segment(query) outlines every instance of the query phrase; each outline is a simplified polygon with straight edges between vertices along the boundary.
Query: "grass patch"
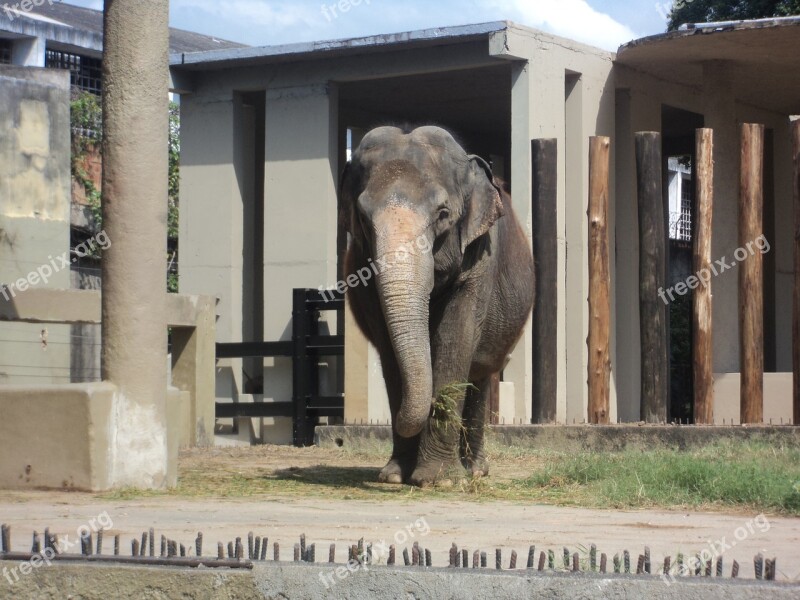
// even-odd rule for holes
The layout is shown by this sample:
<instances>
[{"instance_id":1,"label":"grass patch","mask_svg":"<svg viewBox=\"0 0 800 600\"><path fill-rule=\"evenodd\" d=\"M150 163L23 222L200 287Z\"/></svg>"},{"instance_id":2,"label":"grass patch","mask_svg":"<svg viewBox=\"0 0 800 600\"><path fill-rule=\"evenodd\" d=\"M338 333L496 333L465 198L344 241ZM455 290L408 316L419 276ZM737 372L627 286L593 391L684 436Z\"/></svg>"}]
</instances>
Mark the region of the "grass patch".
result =
<instances>
[{"instance_id":1,"label":"grass patch","mask_svg":"<svg viewBox=\"0 0 800 600\"><path fill-rule=\"evenodd\" d=\"M124 500L152 497L219 498L255 498L316 497L340 500L417 500L502 501L610 508L689 508L697 510L751 511L800 516L800 449L757 442L728 441L693 450L637 449L618 452L568 454L500 444L490 436L486 446L492 474L488 478L470 479L450 489L423 489L377 483L377 474L392 450L389 443L371 440L362 447L345 449L295 449L283 447L258 447L232 450L210 449L189 451L181 455L179 485L174 491L154 492L127 489L100 496L107 499Z\"/></svg>"},{"instance_id":2,"label":"grass patch","mask_svg":"<svg viewBox=\"0 0 800 600\"><path fill-rule=\"evenodd\" d=\"M793 514L800 514L800 449L782 448L755 443L725 443L716 444L694 451L657 450L599 454L589 453L559 457L529 477L511 484L521 493L526 489L534 496L545 494L566 504L628 508L658 507L737 508Z\"/></svg>"}]
</instances>

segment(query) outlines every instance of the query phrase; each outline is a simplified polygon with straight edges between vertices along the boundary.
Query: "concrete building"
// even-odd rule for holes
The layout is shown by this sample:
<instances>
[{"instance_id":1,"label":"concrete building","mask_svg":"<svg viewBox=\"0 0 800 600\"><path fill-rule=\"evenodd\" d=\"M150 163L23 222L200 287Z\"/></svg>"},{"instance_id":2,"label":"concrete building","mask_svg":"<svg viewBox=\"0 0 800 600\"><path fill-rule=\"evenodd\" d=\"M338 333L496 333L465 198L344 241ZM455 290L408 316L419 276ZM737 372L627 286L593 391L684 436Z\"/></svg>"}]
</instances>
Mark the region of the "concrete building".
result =
<instances>
[{"instance_id":1,"label":"concrete building","mask_svg":"<svg viewBox=\"0 0 800 600\"><path fill-rule=\"evenodd\" d=\"M790 419L792 238L790 115L800 113L800 81L787 74L797 72L800 43L798 19L786 19L697 28L638 40L612 54L508 22L501 22L320 43L179 54L172 57L173 90L181 94L183 135L182 146L181 290L219 296L218 341L282 340L291 337L291 288L334 285L344 245L336 226L336 187L349 150L370 127L389 122L436 123L456 131L471 151L490 159L497 174L510 180L515 209L531 234L531 139L558 139L558 320L553 350L557 355L557 423L583 422L587 409L587 189L589 136L603 135L612 137L611 212L612 341L611 420L639 421L640 351L638 311L638 249L634 133L643 130L662 132L666 172L668 158L692 154L695 127L715 128L716 193L713 257L732 257L737 246L738 124L760 122L768 128L764 230L771 247L765 259L765 419ZM738 422L738 334L736 273L731 272L714 279L714 369L717 375L717 418ZM389 418L378 360L346 315L345 414L347 421L380 421ZM230 360L218 362L217 396L235 401L286 401L291 396L289 360ZM501 414L506 422L531 421L531 325L519 343L501 383ZM273 441L286 439L286 425L270 421L254 436Z\"/></svg>"},{"instance_id":2,"label":"concrete building","mask_svg":"<svg viewBox=\"0 0 800 600\"><path fill-rule=\"evenodd\" d=\"M9 285L27 276L30 271L67 253L71 268L60 270L38 286L56 289L100 289L100 271L97 259L79 257L74 248L97 232L88 205L76 192L82 192L81 186L70 185L70 100L78 92L100 93L102 88L103 12L56 2L42 2L23 11L22 5L0 7L0 152L4 158L0 172L0 227L5 243L0 258L0 283ZM100 327L94 324L52 325L44 328L24 323L1 323L0 328L0 383L21 384L98 381L100 377ZM170 52L185 52L240 48L245 45L177 29L170 29ZM96 188L100 189L99 151L91 156L97 164L90 172Z\"/></svg>"},{"instance_id":3,"label":"concrete building","mask_svg":"<svg viewBox=\"0 0 800 600\"><path fill-rule=\"evenodd\" d=\"M117 3L109 8L108 68L117 85L106 90L105 179L113 181L103 229L90 237L105 255L104 266L114 277L107 277L102 291L70 289L71 270L82 250L70 244L70 188L71 172L70 93L99 83L94 74L85 82L86 67L100 63L86 54L91 48L68 46L85 40L103 41L90 31L29 11L3 11L0 30L6 42L4 59L23 63L0 66L0 289L0 488L46 488L100 490L125 486L160 488L176 485L178 448L213 444L215 298L166 294L166 276L159 266L166 248L167 157L167 112L168 0L145 3ZM75 382L70 360L77 326L101 327L104 332L103 383L96 373L92 383ZM31 66L32 54L70 56L65 64ZM139 43L132 23L148 33L150 43ZM167 330L172 330L173 353L167 369ZM84 17L102 20L102 12L77 10ZM75 7L53 6L66 15ZM176 48L209 48L191 44Z\"/></svg>"}]
</instances>

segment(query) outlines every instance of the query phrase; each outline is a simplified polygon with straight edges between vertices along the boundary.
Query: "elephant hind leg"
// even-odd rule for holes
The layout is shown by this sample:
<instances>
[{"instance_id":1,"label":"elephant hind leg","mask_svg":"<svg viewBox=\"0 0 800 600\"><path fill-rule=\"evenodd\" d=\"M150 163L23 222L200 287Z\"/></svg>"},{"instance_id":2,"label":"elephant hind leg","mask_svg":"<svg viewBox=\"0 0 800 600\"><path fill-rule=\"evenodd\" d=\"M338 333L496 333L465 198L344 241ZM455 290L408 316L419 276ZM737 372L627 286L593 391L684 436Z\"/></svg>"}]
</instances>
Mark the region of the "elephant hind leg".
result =
<instances>
[{"instance_id":1,"label":"elephant hind leg","mask_svg":"<svg viewBox=\"0 0 800 600\"><path fill-rule=\"evenodd\" d=\"M463 466L474 477L480 477L489 475L489 467L486 457L484 439L484 428L487 417L488 400L491 388L491 375L475 383L476 389L469 390L468 395L465 399L463 414L464 429L461 436L460 455Z\"/></svg>"}]
</instances>

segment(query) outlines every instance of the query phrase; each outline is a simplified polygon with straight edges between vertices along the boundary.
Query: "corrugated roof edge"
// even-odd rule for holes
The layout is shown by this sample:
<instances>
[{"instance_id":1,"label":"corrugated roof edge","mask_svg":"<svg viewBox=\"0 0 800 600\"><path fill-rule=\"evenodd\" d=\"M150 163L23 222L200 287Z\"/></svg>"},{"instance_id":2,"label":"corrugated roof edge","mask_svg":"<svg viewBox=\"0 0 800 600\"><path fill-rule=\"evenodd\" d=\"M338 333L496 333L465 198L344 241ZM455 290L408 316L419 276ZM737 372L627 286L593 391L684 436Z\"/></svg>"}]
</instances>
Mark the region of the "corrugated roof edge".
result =
<instances>
[{"instance_id":1,"label":"corrugated roof edge","mask_svg":"<svg viewBox=\"0 0 800 600\"><path fill-rule=\"evenodd\" d=\"M625 50L647 44L673 39L688 37L696 35L711 35L718 32L757 29L776 27L800 26L800 16L783 17L749 20L700 23L690 25L685 28L645 37L634 40L619 47L618 54L622 54Z\"/></svg>"},{"instance_id":2,"label":"corrugated roof edge","mask_svg":"<svg viewBox=\"0 0 800 600\"><path fill-rule=\"evenodd\" d=\"M257 60L258 59L274 57L296 57L316 53L369 48L376 48L393 44L429 41L486 35L506 30L515 24L509 21L497 21L493 22L461 26L432 28L414 31L335 40L297 43L284 45L253 47L225 50L215 50L198 52L171 54L169 66L194 65Z\"/></svg>"}]
</instances>

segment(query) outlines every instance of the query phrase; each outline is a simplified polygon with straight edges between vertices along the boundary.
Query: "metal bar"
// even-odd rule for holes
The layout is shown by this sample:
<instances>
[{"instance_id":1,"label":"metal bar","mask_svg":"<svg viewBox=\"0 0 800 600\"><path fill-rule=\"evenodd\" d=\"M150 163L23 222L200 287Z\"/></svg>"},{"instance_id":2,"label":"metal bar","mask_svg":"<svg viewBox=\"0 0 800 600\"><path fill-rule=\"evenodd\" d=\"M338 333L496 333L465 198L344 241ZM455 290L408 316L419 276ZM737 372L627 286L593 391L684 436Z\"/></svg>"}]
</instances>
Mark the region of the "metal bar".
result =
<instances>
[{"instance_id":1,"label":"metal bar","mask_svg":"<svg viewBox=\"0 0 800 600\"><path fill-rule=\"evenodd\" d=\"M226 560L175 557L169 559L160 557L138 556L133 557L121 556L99 555L58 554L50 558L51 561L79 562L96 562L151 565L164 566L190 567L194 568L199 567L235 568L242 569L253 569L253 563L248 560ZM6 553L2 556L3 560L25 562L29 561L38 555L27 553Z\"/></svg>"},{"instance_id":2,"label":"metal bar","mask_svg":"<svg viewBox=\"0 0 800 600\"><path fill-rule=\"evenodd\" d=\"M260 417L288 417L294 415L294 408L291 402L281 402L267 403L263 402L249 403L243 403L217 402L215 405L215 412L216 418Z\"/></svg>"},{"instance_id":3,"label":"metal bar","mask_svg":"<svg viewBox=\"0 0 800 600\"><path fill-rule=\"evenodd\" d=\"M343 407L339 408L329 407L331 408L318 408L309 407L308 409L310 414L315 417L331 416L334 417L343 417L344 414Z\"/></svg>"},{"instance_id":4,"label":"metal bar","mask_svg":"<svg viewBox=\"0 0 800 600\"><path fill-rule=\"evenodd\" d=\"M309 410L330 409L344 409L344 396L311 396L308 400L307 407Z\"/></svg>"},{"instance_id":5,"label":"metal bar","mask_svg":"<svg viewBox=\"0 0 800 600\"><path fill-rule=\"evenodd\" d=\"M344 294L334 290L326 290L322 292L316 289L304 289L304 299L310 310L338 310L344 308Z\"/></svg>"},{"instance_id":6,"label":"metal bar","mask_svg":"<svg viewBox=\"0 0 800 600\"><path fill-rule=\"evenodd\" d=\"M307 338L307 347L310 349L319 349L317 348L329 349L344 348L344 336L340 335L309 335Z\"/></svg>"},{"instance_id":7,"label":"metal bar","mask_svg":"<svg viewBox=\"0 0 800 600\"><path fill-rule=\"evenodd\" d=\"M231 358L256 357L288 357L292 356L292 342L288 341L281 341L277 342L253 342L231 343L216 343L216 359Z\"/></svg>"},{"instance_id":8,"label":"metal bar","mask_svg":"<svg viewBox=\"0 0 800 600\"><path fill-rule=\"evenodd\" d=\"M306 446L308 435L306 417L306 405L309 394L309 381L311 370L306 348L308 336L308 321L309 317L306 306L307 291L302 289L293 289L293 298L292 328L293 386L293 445L297 447Z\"/></svg>"}]
</instances>

